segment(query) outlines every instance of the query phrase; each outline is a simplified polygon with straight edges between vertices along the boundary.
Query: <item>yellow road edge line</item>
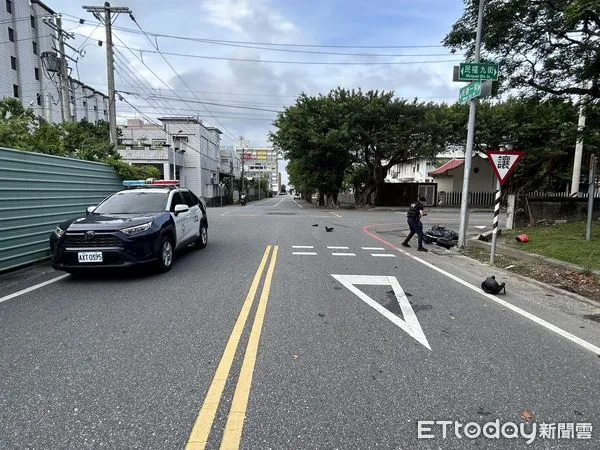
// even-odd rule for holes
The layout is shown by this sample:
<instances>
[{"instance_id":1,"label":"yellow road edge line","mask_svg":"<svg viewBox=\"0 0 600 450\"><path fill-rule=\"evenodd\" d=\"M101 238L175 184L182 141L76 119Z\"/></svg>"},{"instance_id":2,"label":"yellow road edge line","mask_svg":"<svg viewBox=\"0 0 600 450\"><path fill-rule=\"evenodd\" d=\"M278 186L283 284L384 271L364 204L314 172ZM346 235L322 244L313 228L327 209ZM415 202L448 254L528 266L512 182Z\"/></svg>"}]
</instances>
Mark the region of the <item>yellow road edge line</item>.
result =
<instances>
[{"instance_id":1,"label":"yellow road edge line","mask_svg":"<svg viewBox=\"0 0 600 450\"><path fill-rule=\"evenodd\" d=\"M273 274L276 262L278 250L278 246L275 246L266 276L255 318L252 328L237 384L228 418L221 443L221 450L238 449L240 444L253 376L257 355L259 342L261 334L268 302Z\"/></svg>"},{"instance_id":2,"label":"yellow road edge line","mask_svg":"<svg viewBox=\"0 0 600 450\"><path fill-rule=\"evenodd\" d=\"M263 256L232 332L230 336L198 416L191 431L185 450L191 450L204 449L206 445L226 383L228 377L230 372L236 351L238 346L260 283L270 252L272 246L268 245Z\"/></svg>"}]
</instances>

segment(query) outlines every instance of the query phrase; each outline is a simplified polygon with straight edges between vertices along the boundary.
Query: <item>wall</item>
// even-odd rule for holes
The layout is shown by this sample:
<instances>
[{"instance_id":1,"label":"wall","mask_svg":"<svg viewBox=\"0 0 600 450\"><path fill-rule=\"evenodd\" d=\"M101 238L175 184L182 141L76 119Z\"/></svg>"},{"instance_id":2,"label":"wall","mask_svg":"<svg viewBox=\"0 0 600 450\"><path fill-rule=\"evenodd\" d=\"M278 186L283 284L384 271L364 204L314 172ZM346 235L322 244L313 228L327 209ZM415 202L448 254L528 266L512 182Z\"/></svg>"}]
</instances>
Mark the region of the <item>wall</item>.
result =
<instances>
[{"instance_id":1,"label":"wall","mask_svg":"<svg viewBox=\"0 0 600 450\"><path fill-rule=\"evenodd\" d=\"M494 192L495 190L496 177L490 164L486 159L475 156L472 160L471 175L469 183L469 192ZM453 180L453 184L452 189L443 189L449 191L462 191L464 175L464 165L448 171L448 174L452 176ZM437 177L433 180L437 182ZM438 190L443 190L439 187L438 185Z\"/></svg>"},{"instance_id":2,"label":"wall","mask_svg":"<svg viewBox=\"0 0 600 450\"><path fill-rule=\"evenodd\" d=\"M587 198L528 198L526 202L524 197L520 197L517 201L516 205L515 220L515 227L519 227L524 225L530 223L528 210L531 210L531 214L537 223L544 218L546 221L553 222L557 220L576 221L586 220L587 216L588 201ZM600 218L600 195L597 193L594 200L593 217L595 219Z\"/></svg>"},{"instance_id":3,"label":"wall","mask_svg":"<svg viewBox=\"0 0 600 450\"><path fill-rule=\"evenodd\" d=\"M121 181L110 167L104 164L0 148L0 271L37 261L49 257L48 242L49 234L60 222L85 211L87 206L96 204L110 194L122 188Z\"/></svg>"}]
</instances>

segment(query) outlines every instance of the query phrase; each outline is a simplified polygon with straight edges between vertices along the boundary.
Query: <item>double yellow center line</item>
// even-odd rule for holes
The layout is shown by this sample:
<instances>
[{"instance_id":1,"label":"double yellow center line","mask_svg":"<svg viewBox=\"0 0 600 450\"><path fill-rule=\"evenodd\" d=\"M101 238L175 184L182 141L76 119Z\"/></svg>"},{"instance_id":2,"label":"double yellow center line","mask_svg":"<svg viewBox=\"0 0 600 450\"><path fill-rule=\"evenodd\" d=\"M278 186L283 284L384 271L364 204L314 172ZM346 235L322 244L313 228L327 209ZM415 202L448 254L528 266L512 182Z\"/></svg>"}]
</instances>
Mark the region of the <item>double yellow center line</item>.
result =
<instances>
[{"instance_id":1,"label":"double yellow center line","mask_svg":"<svg viewBox=\"0 0 600 450\"><path fill-rule=\"evenodd\" d=\"M267 246L261 261L223 354L199 414L195 422L186 446L187 450L204 449L206 445L216 415L241 337L255 299L262 276L271 252L271 246ZM221 449L235 449L239 448L256 360L258 347L270 291L272 278L278 253L278 246L274 246L249 339L236 388L221 443Z\"/></svg>"}]
</instances>

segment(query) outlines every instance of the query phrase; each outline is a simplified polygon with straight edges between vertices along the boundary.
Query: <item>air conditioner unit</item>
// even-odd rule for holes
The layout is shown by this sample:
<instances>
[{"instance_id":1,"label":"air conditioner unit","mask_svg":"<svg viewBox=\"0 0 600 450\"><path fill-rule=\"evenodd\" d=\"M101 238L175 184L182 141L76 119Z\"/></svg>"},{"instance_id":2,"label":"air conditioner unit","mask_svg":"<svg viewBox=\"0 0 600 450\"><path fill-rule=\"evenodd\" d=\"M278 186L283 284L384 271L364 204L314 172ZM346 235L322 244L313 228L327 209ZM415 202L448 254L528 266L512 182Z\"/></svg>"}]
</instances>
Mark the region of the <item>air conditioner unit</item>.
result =
<instances>
[{"instance_id":1,"label":"air conditioner unit","mask_svg":"<svg viewBox=\"0 0 600 450\"><path fill-rule=\"evenodd\" d=\"M217 178L217 174L216 173L212 173L211 176L211 184L218 184Z\"/></svg>"}]
</instances>

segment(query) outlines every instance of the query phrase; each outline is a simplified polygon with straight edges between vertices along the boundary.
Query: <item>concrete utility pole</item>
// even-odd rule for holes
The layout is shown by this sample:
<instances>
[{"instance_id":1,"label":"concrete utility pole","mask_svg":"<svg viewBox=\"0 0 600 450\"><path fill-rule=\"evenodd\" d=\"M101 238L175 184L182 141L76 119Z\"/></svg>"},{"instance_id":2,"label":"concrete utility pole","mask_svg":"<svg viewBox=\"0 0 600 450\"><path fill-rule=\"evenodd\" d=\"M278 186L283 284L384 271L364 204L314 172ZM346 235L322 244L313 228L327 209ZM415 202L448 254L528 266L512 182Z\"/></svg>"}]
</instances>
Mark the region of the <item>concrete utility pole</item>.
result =
<instances>
[{"instance_id":1,"label":"concrete utility pole","mask_svg":"<svg viewBox=\"0 0 600 450\"><path fill-rule=\"evenodd\" d=\"M468 217L469 183L471 174L472 156L474 137L477 98L473 98L470 102L468 125L468 131L466 148L465 153L464 172L462 196L461 201L460 224L459 231L458 248L466 248L466 237ZM483 24L483 17L485 0L480 0L479 5L475 50L474 59L477 64L480 60L481 39Z\"/></svg>"},{"instance_id":2,"label":"concrete utility pole","mask_svg":"<svg viewBox=\"0 0 600 450\"><path fill-rule=\"evenodd\" d=\"M588 209L587 213L586 234L586 240L590 241L592 237L592 229L593 207L594 202L595 198L595 183L596 173L597 159L594 153L590 158L589 172L588 187Z\"/></svg>"},{"instance_id":3,"label":"concrete utility pole","mask_svg":"<svg viewBox=\"0 0 600 450\"><path fill-rule=\"evenodd\" d=\"M583 150L583 136L578 136L575 150L573 170L572 175L571 190L570 195L574 197L578 196L579 192L579 188L581 171L581 166ZM580 100L579 114L578 127L578 133L581 133L585 127L585 123L586 119L585 114L585 107L582 101Z\"/></svg>"},{"instance_id":4,"label":"concrete utility pole","mask_svg":"<svg viewBox=\"0 0 600 450\"><path fill-rule=\"evenodd\" d=\"M71 111L70 104L71 102L68 75L68 66L65 53L65 40L66 34L62 27L62 19L60 14L55 17L55 21L58 31L58 39L61 64L61 104L63 117L63 121L71 121Z\"/></svg>"},{"instance_id":5,"label":"concrete utility pole","mask_svg":"<svg viewBox=\"0 0 600 450\"><path fill-rule=\"evenodd\" d=\"M127 13L131 14L131 10L126 7L111 7L110 2L105 2L103 6L83 6L82 8L93 13L100 21L104 23L106 32L107 77L109 104L109 118L110 144L116 147L118 141L117 136L116 114L115 93L114 70L113 44L112 39L112 23L119 13ZM114 18L111 14L115 14ZM104 16L101 15L103 12Z\"/></svg>"}]
</instances>

